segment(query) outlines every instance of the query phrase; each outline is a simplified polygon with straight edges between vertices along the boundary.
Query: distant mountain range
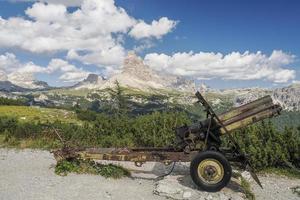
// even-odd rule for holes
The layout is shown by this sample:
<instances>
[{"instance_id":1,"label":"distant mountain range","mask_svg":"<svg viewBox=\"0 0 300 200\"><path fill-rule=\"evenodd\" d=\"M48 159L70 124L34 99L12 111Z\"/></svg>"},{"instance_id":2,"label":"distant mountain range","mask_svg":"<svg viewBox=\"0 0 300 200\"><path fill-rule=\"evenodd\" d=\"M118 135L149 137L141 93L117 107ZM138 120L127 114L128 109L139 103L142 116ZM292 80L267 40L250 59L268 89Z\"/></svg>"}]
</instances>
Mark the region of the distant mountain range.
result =
<instances>
[{"instance_id":1,"label":"distant mountain range","mask_svg":"<svg viewBox=\"0 0 300 200\"><path fill-rule=\"evenodd\" d=\"M68 94L77 93L76 91L83 89L94 91L100 91L106 88L114 88L117 80L121 86L138 90L149 93L157 93L158 90L161 95L168 95L168 92L188 93L191 97L197 88L194 81L186 79L183 77L175 76L167 74L163 74L153 70L148 66L143 63L143 60L132 52L130 52L124 61L121 72L114 75L107 79L96 74L89 74L87 78L70 87L59 88L68 91ZM274 89L254 88L245 88L235 89L219 90L210 88L203 84L197 87L203 93L212 94L211 102L217 105L220 102L230 101L234 105L240 105L266 95L271 95L274 101L282 105L285 110L292 111L300 111L300 84L294 84L287 87ZM16 93L27 93L40 91L47 96L48 89L50 95L52 89L56 88L51 87L45 82L26 78L24 79L20 78L13 81L4 80L0 82L0 95L8 97ZM180 96L172 98L174 99L179 98L179 102L184 103L192 103L186 100L186 94L182 100Z\"/></svg>"},{"instance_id":2,"label":"distant mountain range","mask_svg":"<svg viewBox=\"0 0 300 200\"><path fill-rule=\"evenodd\" d=\"M269 95L270 95L275 103L280 104L283 108L284 110L291 111L300 111L300 84L293 84L291 85L286 87L273 89L259 88L245 88L233 89L221 90L207 89L203 92L210 92L208 93L218 94L224 98L225 96L229 97L232 101L234 106L236 106L244 104L257 99L264 96Z\"/></svg>"},{"instance_id":3,"label":"distant mountain range","mask_svg":"<svg viewBox=\"0 0 300 200\"><path fill-rule=\"evenodd\" d=\"M54 87L50 87L47 83L43 81L34 80L25 83L21 81L16 82L12 82L12 81L7 80L5 81L0 81L0 91L7 92L25 92L41 90L46 90L51 89Z\"/></svg>"},{"instance_id":4,"label":"distant mountain range","mask_svg":"<svg viewBox=\"0 0 300 200\"><path fill-rule=\"evenodd\" d=\"M79 83L73 86L73 89L81 89L85 88L90 89L98 89L111 88L115 86L117 80L122 86L126 87L133 88L145 91L149 91L157 89L164 89L191 92L195 90L196 86L194 81L186 79L182 77L159 73L153 70L148 66L144 64L142 59L132 52L129 52L128 56L125 58L121 72L114 75L107 80L104 78L95 74L90 74L86 79Z\"/></svg>"},{"instance_id":5,"label":"distant mountain range","mask_svg":"<svg viewBox=\"0 0 300 200\"><path fill-rule=\"evenodd\" d=\"M0 81L0 91L7 92L24 92L29 90L29 89L18 86L9 81Z\"/></svg>"}]
</instances>

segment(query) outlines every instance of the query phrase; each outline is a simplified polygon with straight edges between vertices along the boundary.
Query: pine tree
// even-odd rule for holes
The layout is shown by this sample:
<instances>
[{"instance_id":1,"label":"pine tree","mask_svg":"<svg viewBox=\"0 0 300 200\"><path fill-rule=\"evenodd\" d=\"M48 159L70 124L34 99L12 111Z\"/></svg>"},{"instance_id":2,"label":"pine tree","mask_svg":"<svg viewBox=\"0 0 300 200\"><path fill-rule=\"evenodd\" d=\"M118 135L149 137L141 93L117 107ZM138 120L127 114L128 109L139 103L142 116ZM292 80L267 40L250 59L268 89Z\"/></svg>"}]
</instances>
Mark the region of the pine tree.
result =
<instances>
[{"instance_id":1,"label":"pine tree","mask_svg":"<svg viewBox=\"0 0 300 200\"><path fill-rule=\"evenodd\" d=\"M100 101L98 100L94 100L91 105L89 109L93 111L98 112L100 111Z\"/></svg>"},{"instance_id":2,"label":"pine tree","mask_svg":"<svg viewBox=\"0 0 300 200\"><path fill-rule=\"evenodd\" d=\"M115 84L116 85L114 89L109 89L109 92L112 100L114 104L112 107L112 111L116 113L118 115L122 115L127 114L129 109L128 106L129 97L126 95L124 90L126 90L118 83L120 82L116 81Z\"/></svg>"}]
</instances>

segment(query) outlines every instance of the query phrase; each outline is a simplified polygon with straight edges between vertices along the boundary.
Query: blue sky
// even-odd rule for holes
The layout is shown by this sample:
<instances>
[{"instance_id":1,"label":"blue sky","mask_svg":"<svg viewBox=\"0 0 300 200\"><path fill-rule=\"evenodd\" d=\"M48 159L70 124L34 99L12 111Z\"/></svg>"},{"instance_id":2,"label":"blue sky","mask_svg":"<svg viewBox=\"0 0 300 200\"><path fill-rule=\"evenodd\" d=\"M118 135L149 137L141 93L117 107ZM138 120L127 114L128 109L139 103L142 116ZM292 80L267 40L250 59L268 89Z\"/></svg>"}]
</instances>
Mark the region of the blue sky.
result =
<instances>
[{"instance_id":1,"label":"blue sky","mask_svg":"<svg viewBox=\"0 0 300 200\"><path fill-rule=\"evenodd\" d=\"M124 53L136 47L146 45L138 53L150 66L157 70L184 76L194 79L198 78L197 82L204 82L212 87L223 88L260 86L261 87L277 87L290 84L300 79L300 60L300 1L243 1L233 0L227 1L215 0L211 1L193 0L184 1L178 0L115 0L114 6L125 10L126 14L136 21L128 25L126 31L119 27L123 31L110 32L117 47L123 48L116 55ZM60 59L81 70L74 72L54 69L50 72L34 72L34 77L47 81L53 85L68 85L73 84L75 79L59 79L64 73L70 73L79 78L79 73L83 75L88 72L95 72L108 75L114 71L118 71L118 61L97 60L93 58L67 58L67 53L74 48L80 54L81 46L70 47L70 49L32 50L21 43L14 45L1 44L0 37L0 56L8 52L14 54L21 66L32 61L35 65L47 68L52 59ZM33 11L31 17L24 11L37 2L27 2L21 1L14 2L1 0L0 5L0 15L5 21L12 17L17 17L34 22L38 20L32 16L38 15L37 9L44 9L40 7ZM148 25L164 17L168 19L169 27L164 29L162 24L162 32L156 33L154 26L149 28L146 35L139 35L130 33L141 20ZM102 46L91 49L84 49L83 52L92 51L97 48L94 53L105 52ZM191 53L183 58L189 61L182 64L181 59L175 56L177 52L181 57L185 53ZM68 7L67 10L70 14L80 8L80 3L74 7ZM216 56L217 54L228 55L230 62ZM209 57L211 63L207 63L209 53L214 53L214 58ZM213 67L217 74L202 72L211 70ZM116 38L122 34L122 42L116 42ZM222 62L226 71L222 77ZM234 65L246 70L232 69ZM52 4L53 0L43 0L49 3L44 5ZM233 56L231 52L238 52L239 56ZM241 56L248 50L249 56ZM164 67L158 66L163 63L169 63ZM272 53L276 54L276 59L271 58ZM124 23L122 22L111 22L107 19L107 23ZM256 75L250 76L246 73L253 73ZM228 73L234 72L233 77ZM203 51L205 55L198 55ZM250 56L253 61L248 61Z\"/></svg>"},{"instance_id":2,"label":"blue sky","mask_svg":"<svg viewBox=\"0 0 300 200\"><path fill-rule=\"evenodd\" d=\"M274 49L281 49L285 51L300 55L300 50L299 46L300 42L300 1L246 1L230 0L228 1L214 0L205 1L201 0L189 0L184 3L180 0L168 0L164 1L156 0L147 1L135 0L129 0L127 1L117 1L117 4L122 6L131 14L137 17L150 21L154 18L166 16L172 19L179 20L180 22L174 31L165 37L163 45L159 45L155 50L170 53L174 51L210 51L226 53L233 51L262 51L270 54ZM177 36L183 38L175 43L173 39Z\"/></svg>"}]
</instances>

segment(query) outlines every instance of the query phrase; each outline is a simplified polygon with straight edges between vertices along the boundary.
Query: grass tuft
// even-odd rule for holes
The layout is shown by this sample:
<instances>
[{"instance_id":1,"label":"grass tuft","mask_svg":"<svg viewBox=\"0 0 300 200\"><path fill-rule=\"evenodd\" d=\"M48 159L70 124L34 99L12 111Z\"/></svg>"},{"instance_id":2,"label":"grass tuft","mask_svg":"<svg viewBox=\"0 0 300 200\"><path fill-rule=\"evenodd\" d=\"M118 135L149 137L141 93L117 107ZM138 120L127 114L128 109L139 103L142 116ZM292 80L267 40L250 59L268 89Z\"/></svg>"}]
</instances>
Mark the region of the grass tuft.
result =
<instances>
[{"instance_id":1,"label":"grass tuft","mask_svg":"<svg viewBox=\"0 0 300 200\"><path fill-rule=\"evenodd\" d=\"M77 159L73 159L75 160L63 160L58 162L55 168L55 173L62 176L66 176L69 173L74 172L72 173L85 174L93 174L100 175L106 178L112 178L116 179L121 178L126 176L130 176L130 172L126 169L123 168L123 167L110 164L106 165L100 164L93 161L87 160Z\"/></svg>"},{"instance_id":2,"label":"grass tuft","mask_svg":"<svg viewBox=\"0 0 300 200\"><path fill-rule=\"evenodd\" d=\"M246 179L242 177L242 175L238 172L233 172L232 175L233 177L238 178L242 181L241 182L240 185L243 192L246 196L247 199L251 200L255 200L255 194L252 192L250 184Z\"/></svg>"},{"instance_id":3,"label":"grass tuft","mask_svg":"<svg viewBox=\"0 0 300 200\"><path fill-rule=\"evenodd\" d=\"M245 179L241 176L241 186L245 194L247 199L251 200L255 200L255 195L251 190L250 183Z\"/></svg>"}]
</instances>

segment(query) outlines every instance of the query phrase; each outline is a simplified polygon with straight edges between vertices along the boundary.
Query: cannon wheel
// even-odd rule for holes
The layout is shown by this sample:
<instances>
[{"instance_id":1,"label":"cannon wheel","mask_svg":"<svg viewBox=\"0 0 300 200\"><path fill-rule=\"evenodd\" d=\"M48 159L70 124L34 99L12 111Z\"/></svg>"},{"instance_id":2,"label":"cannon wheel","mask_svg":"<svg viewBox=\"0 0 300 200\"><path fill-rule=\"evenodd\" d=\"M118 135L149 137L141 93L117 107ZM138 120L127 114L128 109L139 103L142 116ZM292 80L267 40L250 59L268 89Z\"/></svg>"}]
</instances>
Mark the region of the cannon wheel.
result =
<instances>
[{"instance_id":1,"label":"cannon wheel","mask_svg":"<svg viewBox=\"0 0 300 200\"><path fill-rule=\"evenodd\" d=\"M231 178L232 173L232 169L230 164L228 160L226 159L224 155L219 152L215 151L203 151L196 155L192 161L190 167L190 174L192 179L194 183L202 189L209 192L215 192L220 190L228 184Z\"/></svg>"}]
</instances>

